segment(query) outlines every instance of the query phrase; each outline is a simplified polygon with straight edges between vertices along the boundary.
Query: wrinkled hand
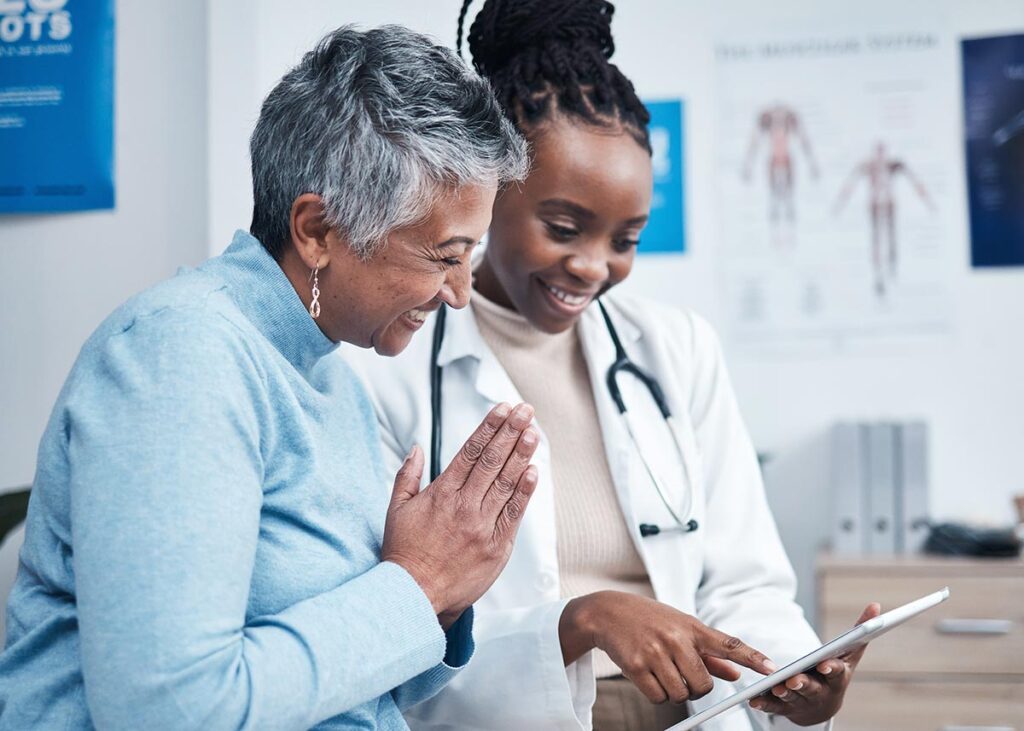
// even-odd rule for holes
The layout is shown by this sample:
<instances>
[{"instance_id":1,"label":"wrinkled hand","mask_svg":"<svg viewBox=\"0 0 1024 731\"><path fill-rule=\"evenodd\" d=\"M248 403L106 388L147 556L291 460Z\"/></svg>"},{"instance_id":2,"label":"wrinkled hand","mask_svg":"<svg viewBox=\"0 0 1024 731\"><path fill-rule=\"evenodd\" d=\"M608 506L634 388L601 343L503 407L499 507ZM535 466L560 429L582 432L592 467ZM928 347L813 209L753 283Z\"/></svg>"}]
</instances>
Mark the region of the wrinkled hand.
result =
<instances>
[{"instance_id":1,"label":"wrinkled hand","mask_svg":"<svg viewBox=\"0 0 1024 731\"><path fill-rule=\"evenodd\" d=\"M513 408L501 403L490 412L442 474L424 492L419 491L424 465L423 451L414 446L397 475L385 525L381 557L406 569L427 595L443 626L447 627L489 588L509 559L520 521L537 484L537 468L529 464L539 442L538 434L530 425L534 409L525 403Z\"/></svg>"},{"instance_id":2,"label":"wrinkled hand","mask_svg":"<svg viewBox=\"0 0 1024 731\"><path fill-rule=\"evenodd\" d=\"M840 709L847 688L857 665L868 647L864 645L847 655L823 661L817 665L813 671L799 674L776 686L768 693L752 700L749 704L755 709L784 716L797 725L805 726L821 723L833 717ZM880 614L880 604L870 603L855 624L860 624Z\"/></svg>"},{"instance_id":3,"label":"wrinkled hand","mask_svg":"<svg viewBox=\"0 0 1024 731\"><path fill-rule=\"evenodd\" d=\"M731 661L765 674L778 669L768 658L739 640L709 627L693 617L652 599L623 592L601 591L572 600L563 612L559 630L567 662L594 647L604 650L645 696L654 703L669 701L677 704L706 695L713 687L712 676L731 681L738 679L740 674ZM585 637L587 642L581 644L579 637Z\"/></svg>"}]
</instances>

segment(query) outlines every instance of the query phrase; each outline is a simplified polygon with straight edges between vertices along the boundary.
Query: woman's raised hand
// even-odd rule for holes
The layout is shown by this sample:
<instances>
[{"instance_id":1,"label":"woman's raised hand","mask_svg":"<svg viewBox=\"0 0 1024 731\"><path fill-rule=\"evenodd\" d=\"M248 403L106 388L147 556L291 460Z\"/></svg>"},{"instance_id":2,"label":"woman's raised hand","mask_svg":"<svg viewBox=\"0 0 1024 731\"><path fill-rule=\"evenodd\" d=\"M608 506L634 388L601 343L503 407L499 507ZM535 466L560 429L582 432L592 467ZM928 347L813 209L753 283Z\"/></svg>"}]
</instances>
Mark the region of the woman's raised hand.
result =
<instances>
[{"instance_id":1,"label":"woman's raised hand","mask_svg":"<svg viewBox=\"0 0 1024 731\"><path fill-rule=\"evenodd\" d=\"M521 519L537 483L537 470L530 462L540 440L537 432L530 426L534 409L526 403L512 408L507 404L499 404L487 415L450 464L426 490L419 491L424 465L423 451L414 446L397 475L385 525L381 558L404 567L424 590L443 626L447 627L489 588L507 563Z\"/></svg>"},{"instance_id":2,"label":"woman's raised hand","mask_svg":"<svg viewBox=\"0 0 1024 731\"><path fill-rule=\"evenodd\" d=\"M565 662L572 662L585 652L596 647L606 652L643 694L654 703L672 702L679 703L706 695L713 687L713 676L730 681L737 680L741 675L731 663L743 665L764 675L778 669L766 656L735 638L706 626L694 617L649 598L616 591L602 591L572 599L563 612L559 628Z\"/></svg>"}]
</instances>

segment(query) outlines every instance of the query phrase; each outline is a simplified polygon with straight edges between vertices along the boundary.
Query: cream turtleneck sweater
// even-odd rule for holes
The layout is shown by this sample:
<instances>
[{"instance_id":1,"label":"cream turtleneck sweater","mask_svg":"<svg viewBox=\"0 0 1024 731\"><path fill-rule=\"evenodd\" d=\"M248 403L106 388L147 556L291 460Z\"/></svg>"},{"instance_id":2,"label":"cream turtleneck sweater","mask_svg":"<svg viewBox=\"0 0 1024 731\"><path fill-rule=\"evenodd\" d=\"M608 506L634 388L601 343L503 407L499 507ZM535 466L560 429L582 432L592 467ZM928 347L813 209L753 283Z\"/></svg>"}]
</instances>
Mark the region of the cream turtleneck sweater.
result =
<instances>
[{"instance_id":1,"label":"cream turtleneck sweater","mask_svg":"<svg viewBox=\"0 0 1024 731\"><path fill-rule=\"evenodd\" d=\"M474 289L470 304L481 334L524 399L535 407L537 424L549 443L557 530L557 545L561 596L572 597L609 589L654 597L648 575L627 529L609 470L588 371L576 327L554 335L535 329L525 318L490 301ZM595 651L594 662L597 677L611 677L621 672L604 652Z\"/></svg>"}]
</instances>

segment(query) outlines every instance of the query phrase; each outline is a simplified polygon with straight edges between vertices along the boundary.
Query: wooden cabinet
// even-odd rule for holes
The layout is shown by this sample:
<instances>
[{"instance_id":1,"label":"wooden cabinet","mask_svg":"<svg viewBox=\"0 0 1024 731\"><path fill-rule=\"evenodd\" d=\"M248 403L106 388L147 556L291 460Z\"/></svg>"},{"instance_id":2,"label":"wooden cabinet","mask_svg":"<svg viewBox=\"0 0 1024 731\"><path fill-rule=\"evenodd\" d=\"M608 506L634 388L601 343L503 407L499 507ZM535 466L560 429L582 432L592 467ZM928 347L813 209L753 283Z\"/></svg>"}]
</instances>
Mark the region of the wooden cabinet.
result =
<instances>
[{"instance_id":1,"label":"wooden cabinet","mask_svg":"<svg viewBox=\"0 0 1024 731\"><path fill-rule=\"evenodd\" d=\"M835 725L836 731L1024 731L1024 561L893 557L856 559L822 556L818 564L819 630L823 638L831 638L849 627L870 600L881 602L884 611L949 585L950 599L878 640L868 648Z\"/></svg>"}]
</instances>

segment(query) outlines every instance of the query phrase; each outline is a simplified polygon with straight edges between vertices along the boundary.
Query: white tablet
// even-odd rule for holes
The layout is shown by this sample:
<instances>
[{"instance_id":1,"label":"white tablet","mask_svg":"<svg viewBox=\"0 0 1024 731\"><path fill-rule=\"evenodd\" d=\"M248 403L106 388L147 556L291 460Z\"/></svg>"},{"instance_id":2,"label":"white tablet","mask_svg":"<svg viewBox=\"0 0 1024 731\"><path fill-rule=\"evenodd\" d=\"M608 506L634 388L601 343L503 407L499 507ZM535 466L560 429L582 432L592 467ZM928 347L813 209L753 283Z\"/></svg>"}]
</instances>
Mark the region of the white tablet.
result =
<instances>
[{"instance_id":1,"label":"white tablet","mask_svg":"<svg viewBox=\"0 0 1024 731\"><path fill-rule=\"evenodd\" d=\"M853 628L808 654L754 683L703 711L673 726L665 731L687 731L731 708L762 694L793 676L812 668L824 660L844 655L869 642L926 610L946 600L950 596L948 587L873 618Z\"/></svg>"}]
</instances>

